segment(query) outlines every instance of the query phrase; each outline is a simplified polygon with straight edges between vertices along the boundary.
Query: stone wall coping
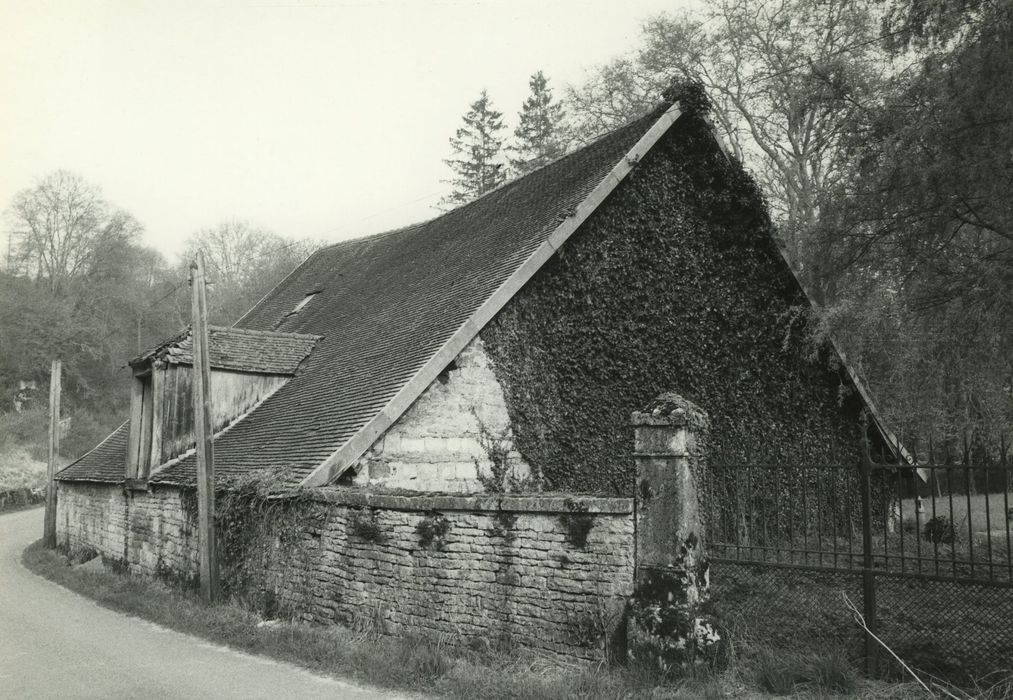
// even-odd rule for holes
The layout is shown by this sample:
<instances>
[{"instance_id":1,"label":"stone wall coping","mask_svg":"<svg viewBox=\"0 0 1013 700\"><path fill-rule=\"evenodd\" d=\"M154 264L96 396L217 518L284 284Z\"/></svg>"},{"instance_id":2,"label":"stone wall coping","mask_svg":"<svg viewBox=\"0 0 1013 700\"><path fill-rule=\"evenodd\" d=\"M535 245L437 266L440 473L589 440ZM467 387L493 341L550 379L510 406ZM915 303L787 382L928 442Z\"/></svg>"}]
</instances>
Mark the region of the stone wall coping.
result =
<instances>
[{"instance_id":1,"label":"stone wall coping","mask_svg":"<svg viewBox=\"0 0 1013 700\"><path fill-rule=\"evenodd\" d=\"M316 501L352 506L407 511L496 511L538 513L573 513L573 505L586 506L588 513L615 514L631 514L633 510L633 498L601 497L580 495L546 494L514 495L510 494L474 494L470 495L417 493L413 494L391 494L332 487L319 487L303 492Z\"/></svg>"},{"instance_id":2,"label":"stone wall coping","mask_svg":"<svg viewBox=\"0 0 1013 700\"><path fill-rule=\"evenodd\" d=\"M632 426L669 426L673 427L686 426L690 424L690 420L685 414L681 415L661 414L663 415L654 415L647 413L633 412L631 422Z\"/></svg>"},{"instance_id":3,"label":"stone wall coping","mask_svg":"<svg viewBox=\"0 0 1013 700\"><path fill-rule=\"evenodd\" d=\"M632 426L666 426L677 427L682 426L700 429L706 429L709 425L709 419L707 413L695 404L675 393L669 392L661 394L642 409L632 412L631 420Z\"/></svg>"}]
</instances>

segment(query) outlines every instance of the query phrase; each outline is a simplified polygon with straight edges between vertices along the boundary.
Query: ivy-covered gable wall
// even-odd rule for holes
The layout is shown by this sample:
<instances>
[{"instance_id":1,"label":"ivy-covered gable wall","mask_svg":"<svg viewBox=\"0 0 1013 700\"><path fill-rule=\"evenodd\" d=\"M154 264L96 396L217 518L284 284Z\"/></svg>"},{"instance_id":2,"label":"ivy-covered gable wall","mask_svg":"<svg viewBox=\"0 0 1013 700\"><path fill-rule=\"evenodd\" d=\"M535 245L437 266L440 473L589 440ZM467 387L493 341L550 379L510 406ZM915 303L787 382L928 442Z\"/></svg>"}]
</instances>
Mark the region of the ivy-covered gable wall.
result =
<instances>
[{"instance_id":1,"label":"ivy-covered gable wall","mask_svg":"<svg viewBox=\"0 0 1013 700\"><path fill-rule=\"evenodd\" d=\"M662 391L675 391L707 411L712 420L711 464L772 462L811 463L855 459L859 402L838 370L830 369L827 352L813 359L801 323L808 302L775 247L771 223L756 186L738 164L727 161L702 118L684 115L600 208L481 333L505 392L517 448L551 489L629 495L634 485L630 412Z\"/></svg>"}]
</instances>

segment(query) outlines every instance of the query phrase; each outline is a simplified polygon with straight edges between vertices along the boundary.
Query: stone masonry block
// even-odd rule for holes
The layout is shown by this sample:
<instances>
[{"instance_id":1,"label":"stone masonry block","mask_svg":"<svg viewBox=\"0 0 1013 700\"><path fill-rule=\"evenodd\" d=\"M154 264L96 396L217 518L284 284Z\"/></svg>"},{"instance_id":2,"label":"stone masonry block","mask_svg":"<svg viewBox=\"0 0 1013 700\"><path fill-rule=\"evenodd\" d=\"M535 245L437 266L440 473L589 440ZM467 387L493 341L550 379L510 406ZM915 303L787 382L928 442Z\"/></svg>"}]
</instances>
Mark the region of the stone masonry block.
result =
<instances>
[{"instance_id":1,"label":"stone masonry block","mask_svg":"<svg viewBox=\"0 0 1013 700\"><path fill-rule=\"evenodd\" d=\"M514 535L509 544L490 533L503 499L466 497L412 498L399 495L371 495L345 491L349 503L327 500L323 521L314 521L313 534L293 542L278 540L266 522L256 536L269 543L267 561L256 590L274 590L299 619L326 624L347 623L365 610L379 609L392 633L431 634L458 632L469 634L505 634L525 645L572 657L593 658L598 651L578 646L570 628L575 611L595 610L601 596L629 595L633 575L631 514L626 506L597 515L596 531L587 551L575 553L558 528L558 510L538 511L541 507L562 507L550 498L516 499ZM131 569L150 576L160 561L176 571L196 571L196 543L182 512L179 497L172 489L138 494L132 502L128 529L123 495L117 488L70 485L60 496L59 535L62 541L96 549L116 558L129 551ZM416 528L435 509L452 522L443 551L419 549ZM352 509L375 508L380 529L390 538L384 543L367 542L347 535ZM446 480L434 479L444 486L465 483L474 464L451 460ZM405 477L404 465L392 462L392 478Z\"/></svg>"}]
</instances>

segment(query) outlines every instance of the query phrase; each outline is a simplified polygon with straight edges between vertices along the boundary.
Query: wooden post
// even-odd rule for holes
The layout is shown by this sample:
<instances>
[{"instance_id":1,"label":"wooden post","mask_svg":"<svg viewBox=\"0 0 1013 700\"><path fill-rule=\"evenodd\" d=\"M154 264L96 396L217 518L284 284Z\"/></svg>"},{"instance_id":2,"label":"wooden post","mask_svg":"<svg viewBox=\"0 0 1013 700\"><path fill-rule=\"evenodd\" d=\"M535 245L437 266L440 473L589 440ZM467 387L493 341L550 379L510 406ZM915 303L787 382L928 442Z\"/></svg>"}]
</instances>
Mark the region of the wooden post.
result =
<instances>
[{"instance_id":1,"label":"wooden post","mask_svg":"<svg viewBox=\"0 0 1013 700\"><path fill-rule=\"evenodd\" d=\"M60 409L62 366L61 360L55 358L51 365L49 404L50 419L49 424L49 438L47 480L44 527L44 546L51 549L56 548L56 503L57 497L55 480L56 466L59 455L60 425Z\"/></svg>"},{"instance_id":2,"label":"wooden post","mask_svg":"<svg viewBox=\"0 0 1013 700\"><path fill-rule=\"evenodd\" d=\"M871 678L877 677L878 669L878 646L874 636L878 629L877 616L876 583L872 537L872 492L871 488L872 462L868 437L868 425L865 410L860 415L861 437L861 458L860 465L862 520L863 524L863 614L866 632L865 639L865 653L866 673Z\"/></svg>"},{"instance_id":3,"label":"wooden post","mask_svg":"<svg viewBox=\"0 0 1013 700\"><path fill-rule=\"evenodd\" d=\"M200 590L202 599L207 603L217 602L219 591L219 572L214 525L215 508L213 439L211 411L210 375L206 299L203 252L198 251L196 259L191 265L192 306L193 390L194 423L196 443L199 528L198 538L200 553Z\"/></svg>"}]
</instances>

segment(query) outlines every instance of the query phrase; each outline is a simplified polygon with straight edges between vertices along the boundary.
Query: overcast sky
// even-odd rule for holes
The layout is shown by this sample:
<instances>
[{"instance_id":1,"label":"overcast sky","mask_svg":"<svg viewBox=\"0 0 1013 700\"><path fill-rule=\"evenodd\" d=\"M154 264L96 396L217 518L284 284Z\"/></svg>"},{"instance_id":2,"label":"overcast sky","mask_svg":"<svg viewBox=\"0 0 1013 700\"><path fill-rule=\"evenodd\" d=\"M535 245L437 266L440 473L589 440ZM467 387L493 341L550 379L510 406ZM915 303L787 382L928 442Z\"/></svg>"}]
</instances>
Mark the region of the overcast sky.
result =
<instances>
[{"instance_id":1,"label":"overcast sky","mask_svg":"<svg viewBox=\"0 0 1013 700\"><path fill-rule=\"evenodd\" d=\"M314 237L330 241L362 235L433 217L435 203L446 190L448 138L484 86L512 130L532 72L544 70L559 95L564 82L580 82L583 71L636 45L643 18L682 5L681 0L461 0L178 2L0 0L0 95L0 207L6 209L14 194L56 168L68 168L101 187L106 198L135 215L146 228L146 242L171 258L191 232L229 218L242 218L288 237Z\"/></svg>"}]
</instances>

